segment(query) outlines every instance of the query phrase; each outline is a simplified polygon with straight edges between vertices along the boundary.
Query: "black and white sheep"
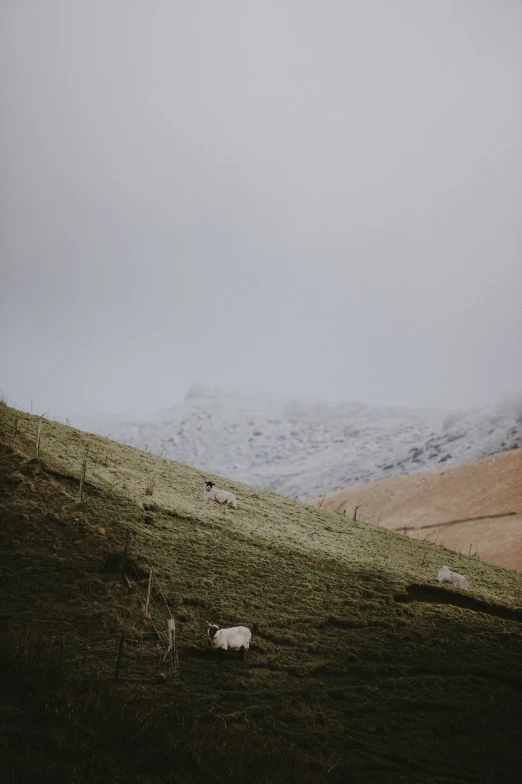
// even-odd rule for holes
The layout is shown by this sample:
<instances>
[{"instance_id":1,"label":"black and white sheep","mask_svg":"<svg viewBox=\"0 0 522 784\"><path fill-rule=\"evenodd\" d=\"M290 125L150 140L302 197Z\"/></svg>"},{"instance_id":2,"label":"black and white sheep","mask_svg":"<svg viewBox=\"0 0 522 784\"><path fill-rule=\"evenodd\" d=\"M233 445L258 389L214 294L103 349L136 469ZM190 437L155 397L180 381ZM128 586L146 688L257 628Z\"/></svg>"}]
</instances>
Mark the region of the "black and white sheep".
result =
<instances>
[{"instance_id":1,"label":"black and white sheep","mask_svg":"<svg viewBox=\"0 0 522 784\"><path fill-rule=\"evenodd\" d=\"M468 583L467 579L463 576L449 569L449 566L443 565L439 570L437 579L442 583L446 584L450 584L460 588L468 589Z\"/></svg>"},{"instance_id":2,"label":"black and white sheep","mask_svg":"<svg viewBox=\"0 0 522 784\"><path fill-rule=\"evenodd\" d=\"M231 493L227 491L218 489L215 487L214 483L210 481L206 481L205 485L204 498L206 500L213 500L221 504L227 505L235 509L237 508L237 502L235 496Z\"/></svg>"},{"instance_id":3,"label":"black and white sheep","mask_svg":"<svg viewBox=\"0 0 522 784\"><path fill-rule=\"evenodd\" d=\"M239 626L227 628L220 628L216 625L208 622L208 636L212 647L218 649L226 651L229 650L239 651L242 658L249 648L252 634L246 626Z\"/></svg>"}]
</instances>

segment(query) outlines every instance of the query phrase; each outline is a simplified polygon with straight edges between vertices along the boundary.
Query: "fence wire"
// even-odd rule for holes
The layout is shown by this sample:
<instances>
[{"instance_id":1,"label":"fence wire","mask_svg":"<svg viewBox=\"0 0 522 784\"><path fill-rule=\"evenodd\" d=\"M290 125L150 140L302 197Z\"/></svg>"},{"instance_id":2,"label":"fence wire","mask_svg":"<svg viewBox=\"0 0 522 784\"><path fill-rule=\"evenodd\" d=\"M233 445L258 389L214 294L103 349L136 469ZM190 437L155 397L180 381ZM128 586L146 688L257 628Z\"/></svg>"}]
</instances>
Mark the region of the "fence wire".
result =
<instances>
[{"instance_id":1,"label":"fence wire","mask_svg":"<svg viewBox=\"0 0 522 784\"><path fill-rule=\"evenodd\" d=\"M179 678L180 672L175 633L175 622L160 579L154 566L136 541L135 532L133 536L129 536L127 556L125 560L125 574L123 574L125 538L121 542L121 552L117 558L121 575L131 591L137 595L153 631L129 631L119 632L87 638L63 638L61 642L60 659L67 673L78 680L99 680L116 679L120 681L146 682L161 681L173 676Z\"/></svg>"},{"instance_id":2,"label":"fence wire","mask_svg":"<svg viewBox=\"0 0 522 784\"><path fill-rule=\"evenodd\" d=\"M165 680L172 669L168 642L158 638L155 633L124 632L122 642L122 634L115 634L99 640L88 639L82 640L65 640L62 645L61 660L68 674L80 680L98 680L115 679L123 681L150 681Z\"/></svg>"}]
</instances>

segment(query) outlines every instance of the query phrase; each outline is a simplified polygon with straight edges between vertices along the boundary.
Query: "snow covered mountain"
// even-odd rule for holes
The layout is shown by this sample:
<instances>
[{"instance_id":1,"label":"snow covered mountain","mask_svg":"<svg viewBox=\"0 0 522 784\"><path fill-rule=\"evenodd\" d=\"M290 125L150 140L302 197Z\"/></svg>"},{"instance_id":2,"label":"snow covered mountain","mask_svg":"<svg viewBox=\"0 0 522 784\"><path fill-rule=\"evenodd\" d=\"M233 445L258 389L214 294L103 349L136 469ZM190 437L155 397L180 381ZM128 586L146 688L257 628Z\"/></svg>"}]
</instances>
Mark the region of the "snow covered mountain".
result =
<instances>
[{"instance_id":1,"label":"snow covered mountain","mask_svg":"<svg viewBox=\"0 0 522 784\"><path fill-rule=\"evenodd\" d=\"M114 439L200 468L206 471L270 489L280 493L308 499L352 485L472 461L491 454L522 445L522 407L519 403L452 415L438 411L376 407L355 403L324 404L320 403L281 403L237 395L203 393L190 396L185 402L152 416L129 422L105 420L93 428L94 423L74 422L77 426L98 431Z\"/></svg>"}]
</instances>

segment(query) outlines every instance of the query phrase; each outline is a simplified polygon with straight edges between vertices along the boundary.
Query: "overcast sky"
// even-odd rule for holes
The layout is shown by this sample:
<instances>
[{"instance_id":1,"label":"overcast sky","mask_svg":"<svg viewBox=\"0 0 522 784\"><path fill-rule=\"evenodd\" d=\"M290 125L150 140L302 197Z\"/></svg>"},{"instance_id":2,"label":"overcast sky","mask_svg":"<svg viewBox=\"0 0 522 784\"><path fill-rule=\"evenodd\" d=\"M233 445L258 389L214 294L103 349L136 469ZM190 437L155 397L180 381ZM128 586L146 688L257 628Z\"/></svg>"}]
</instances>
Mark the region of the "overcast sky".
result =
<instances>
[{"instance_id":1,"label":"overcast sky","mask_svg":"<svg viewBox=\"0 0 522 784\"><path fill-rule=\"evenodd\" d=\"M471 406L491 402L522 388L522 2L511 0L107 0L2 0L0 8L1 170L0 389L22 406L64 417L77 413L154 411L178 402L193 381L280 396L427 406Z\"/></svg>"}]
</instances>

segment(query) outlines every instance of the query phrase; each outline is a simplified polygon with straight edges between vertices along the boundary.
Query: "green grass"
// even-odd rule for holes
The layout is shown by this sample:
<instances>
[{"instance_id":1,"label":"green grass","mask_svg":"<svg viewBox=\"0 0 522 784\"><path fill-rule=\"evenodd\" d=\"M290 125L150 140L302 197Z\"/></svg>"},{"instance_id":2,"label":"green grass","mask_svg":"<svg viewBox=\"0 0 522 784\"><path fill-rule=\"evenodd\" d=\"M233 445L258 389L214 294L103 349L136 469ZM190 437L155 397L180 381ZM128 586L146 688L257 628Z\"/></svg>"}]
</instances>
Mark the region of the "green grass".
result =
<instances>
[{"instance_id":1,"label":"green grass","mask_svg":"<svg viewBox=\"0 0 522 784\"><path fill-rule=\"evenodd\" d=\"M521 780L520 729L522 580L518 573L331 512L219 477L46 420L42 423L39 461L35 459L37 418L0 405L1 475L2 705L6 720L0 738L2 781L30 781L196 782L228 781L241 775L251 781L448 782L517 782ZM104 566L121 555L126 528L132 531L128 556L142 575L154 564L176 621L181 679L141 684L80 680L69 660L55 656L65 638L74 647L99 634L151 630L135 591ZM233 655L209 655L206 621L227 625L245 624L254 631L251 649L244 662ZM481 612L459 605L461 593L438 587L436 575L443 562L469 577L471 604ZM239 507L236 511L202 499L205 478L236 493ZM78 502L82 461L88 456L83 503ZM403 601L411 584L420 586L413 595L425 601ZM499 606L509 617L496 617Z\"/></svg>"}]
</instances>

